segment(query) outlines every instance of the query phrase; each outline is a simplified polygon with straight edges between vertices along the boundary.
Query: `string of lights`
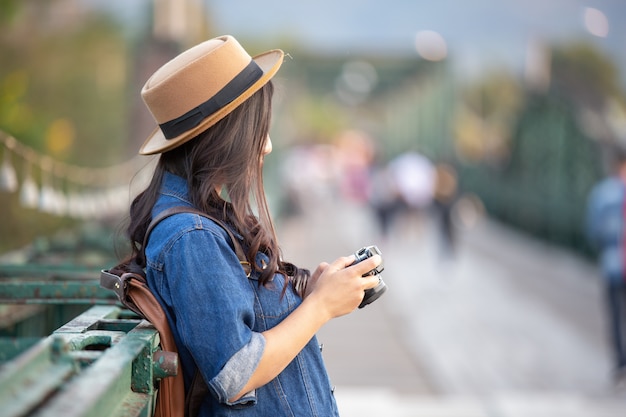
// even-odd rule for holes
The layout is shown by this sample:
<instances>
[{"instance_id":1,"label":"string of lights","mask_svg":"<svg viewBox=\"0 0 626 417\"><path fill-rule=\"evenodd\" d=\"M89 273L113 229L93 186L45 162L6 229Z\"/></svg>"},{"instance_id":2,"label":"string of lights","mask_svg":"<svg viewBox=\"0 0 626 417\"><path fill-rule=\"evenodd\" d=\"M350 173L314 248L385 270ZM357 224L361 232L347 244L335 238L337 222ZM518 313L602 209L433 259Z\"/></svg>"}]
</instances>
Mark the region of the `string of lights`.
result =
<instances>
[{"instance_id":1,"label":"string of lights","mask_svg":"<svg viewBox=\"0 0 626 417\"><path fill-rule=\"evenodd\" d=\"M0 144L4 150L0 168L0 193L19 193L20 205L26 208L35 209L54 215L85 219L111 217L127 211L130 202L135 193L132 189L145 186L151 174L150 165L155 159L148 160L144 157L135 157L120 164L103 168L83 167L65 163L54 159L20 142L12 136L0 131ZM15 165L23 167L23 175L18 175Z\"/></svg>"}]
</instances>

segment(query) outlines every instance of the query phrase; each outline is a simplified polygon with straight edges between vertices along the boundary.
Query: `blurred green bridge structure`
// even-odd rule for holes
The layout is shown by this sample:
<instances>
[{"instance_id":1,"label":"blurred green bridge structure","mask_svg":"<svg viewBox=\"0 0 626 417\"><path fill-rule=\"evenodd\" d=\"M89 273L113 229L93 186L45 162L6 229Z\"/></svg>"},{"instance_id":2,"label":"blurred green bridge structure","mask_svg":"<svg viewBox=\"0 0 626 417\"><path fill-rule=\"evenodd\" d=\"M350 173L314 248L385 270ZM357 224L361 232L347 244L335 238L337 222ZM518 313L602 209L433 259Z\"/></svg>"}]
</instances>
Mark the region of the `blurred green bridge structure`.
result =
<instances>
[{"instance_id":1,"label":"blurred green bridge structure","mask_svg":"<svg viewBox=\"0 0 626 417\"><path fill-rule=\"evenodd\" d=\"M585 214L588 195L593 185L607 174L615 138L611 136L592 137L581 116L588 108L552 90L539 92L513 87L497 80L472 92L460 92L443 69L439 69L410 96L420 99L388 101L392 105L386 111L386 122L383 130L387 151L392 154L408 149L422 153L434 162L451 165L458 175L459 192L477 195L490 217L541 239L576 251L585 256L593 255L585 235ZM501 103L498 95L490 96L489 89L502 91L508 88L516 88L518 96L513 103L507 102L505 91Z\"/></svg>"},{"instance_id":2,"label":"blurred green bridge structure","mask_svg":"<svg viewBox=\"0 0 626 417\"><path fill-rule=\"evenodd\" d=\"M0 264L0 415L8 417L29 416L152 416L155 403L158 380L176 374L178 365L177 355L159 349L159 335L152 325L121 306L112 292L99 287L99 269L111 265L114 261L100 242L108 242L107 237L96 234L93 239L67 238L48 239L45 243L41 241L24 251L22 262ZM101 265L93 264L96 258Z\"/></svg>"},{"instance_id":3,"label":"blurred green bridge structure","mask_svg":"<svg viewBox=\"0 0 626 417\"><path fill-rule=\"evenodd\" d=\"M523 78L504 70L482 75L479 79L466 80L453 72L450 61L429 62L415 58L394 60L388 57L365 59L377 72L377 81L364 102L348 105L343 128L362 129L374 138L380 160L389 160L405 151L415 151L427 156L432 162L449 164L457 171L460 192L474 194L481 200L489 216L534 236L575 250L586 256L592 254L584 234L586 200L591 187L606 174L612 146L625 139L615 126L626 123L624 98L617 70L610 59L589 45L575 44L549 49L550 65L546 82ZM319 115L328 107L328 97L334 94L345 64L345 57L320 59L299 56L298 62L290 62L286 79L293 78L321 103L307 112L309 118L297 123L314 136L328 137L329 123ZM289 109L301 108L286 101L276 119L299 120Z\"/></svg>"}]
</instances>

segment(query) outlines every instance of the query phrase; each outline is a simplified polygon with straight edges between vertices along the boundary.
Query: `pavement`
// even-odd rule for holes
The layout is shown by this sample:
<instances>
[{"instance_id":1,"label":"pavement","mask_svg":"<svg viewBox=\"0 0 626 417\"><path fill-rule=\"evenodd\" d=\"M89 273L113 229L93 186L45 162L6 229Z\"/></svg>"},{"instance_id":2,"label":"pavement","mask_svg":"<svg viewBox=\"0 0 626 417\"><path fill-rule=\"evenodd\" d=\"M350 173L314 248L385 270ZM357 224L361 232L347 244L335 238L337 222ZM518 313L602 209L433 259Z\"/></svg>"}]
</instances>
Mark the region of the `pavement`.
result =
<instances>
[{"instance_id":1,"label":"pavement","mask_svg":"<svg viewBox=\"0 0 626 417\"><path fill-rule=\"evenodd\" d=\"M606 343L601 281L596 265L569 251L544 243L483 217L459 227L454 252L444 250L433 217L427 214L406 216L397 220L387 239L381 237L370 212L364 207L330 198L307 202L301 215L279 220L277 229L285 259L313 269L320 261L330 261L374 243L382 250L385 263L384 278L388 291L376 302L327 324L318 334L330 377L336 387L335 393L342 417L395 416L464 417L626 417L626 387L615 386L611 379L610 352Z\"/></svg>"}]
</instances>

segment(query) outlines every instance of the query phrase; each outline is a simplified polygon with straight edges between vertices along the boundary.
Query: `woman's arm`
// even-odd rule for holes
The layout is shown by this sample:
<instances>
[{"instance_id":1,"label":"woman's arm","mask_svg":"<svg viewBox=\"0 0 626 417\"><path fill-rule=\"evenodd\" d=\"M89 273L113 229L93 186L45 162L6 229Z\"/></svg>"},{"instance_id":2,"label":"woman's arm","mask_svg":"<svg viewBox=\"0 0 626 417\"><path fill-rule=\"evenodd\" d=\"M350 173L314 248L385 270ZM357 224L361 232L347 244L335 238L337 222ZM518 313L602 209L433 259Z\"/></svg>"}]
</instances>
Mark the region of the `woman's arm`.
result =
<instances>
[{"instance_id":1,"label":"woman's arm","mask_svg":"<svg viewBox=\"0 0 626 417\"><path fill-rule=\"evenodd\" d=\"M354 260L353 256L339 258L331 264L321 264L313 274L313 280L309 284L312 288L308 289L306 297L298 308L297 308L277 326L262 333L266 341L264 352L256 369L242 390L234 397L229 400L234 402L246 393L267 383L276 377L295 357L325 323L332 319L352 312L360 303L363 298L365 289L375 288L379 281L377 276L362 277L362 275L379 265L382 260L380 256L376 255L355 265L349 266Z\"/></svg>"}]
</instances>

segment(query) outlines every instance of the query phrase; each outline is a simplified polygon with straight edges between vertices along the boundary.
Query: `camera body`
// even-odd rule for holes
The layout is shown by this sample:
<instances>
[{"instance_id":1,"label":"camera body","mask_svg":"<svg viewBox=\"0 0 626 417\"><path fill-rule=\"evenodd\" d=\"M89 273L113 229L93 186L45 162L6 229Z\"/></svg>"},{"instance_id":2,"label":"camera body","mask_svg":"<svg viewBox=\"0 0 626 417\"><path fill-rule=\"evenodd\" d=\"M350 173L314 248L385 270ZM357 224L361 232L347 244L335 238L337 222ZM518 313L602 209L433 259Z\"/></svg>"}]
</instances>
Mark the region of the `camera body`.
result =
<instances>
[{"instance_id":1,"label":"camera body","mask_svg":"<svg viewBox=\"0 0 626 417\"><path fill-rule=\"evenodd\" d=\"M365 294L363 299L358 308L362 308L376 300L386 291L387 287L380 275L384 269L384 263L382 262L375 268L364 274L363 277L377 275L379 280L377 286L373 288L365 290ZM364 260L377 254L382 257L381 251L375 246L369 246L359 249L354 255L356 259L351 265L357 264Z\"/></svg>"}]
</instances>

